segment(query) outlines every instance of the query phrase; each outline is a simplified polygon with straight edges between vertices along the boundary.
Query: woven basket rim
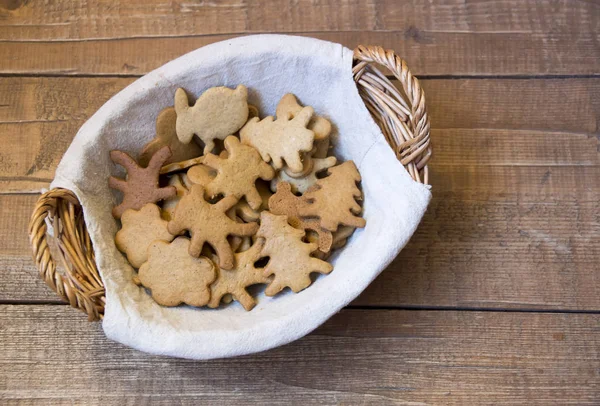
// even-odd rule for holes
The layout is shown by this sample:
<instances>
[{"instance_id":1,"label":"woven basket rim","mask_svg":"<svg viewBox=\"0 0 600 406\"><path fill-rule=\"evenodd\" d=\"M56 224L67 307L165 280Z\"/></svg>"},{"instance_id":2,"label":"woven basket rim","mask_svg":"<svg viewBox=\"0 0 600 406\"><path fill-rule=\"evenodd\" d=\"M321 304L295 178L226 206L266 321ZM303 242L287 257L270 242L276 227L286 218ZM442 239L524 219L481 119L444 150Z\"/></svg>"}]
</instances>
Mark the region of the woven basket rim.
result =
<instances>
[{"instance_id":1,"label":"woven basket rim","mask_svg":"<svg viewBox=\"0 0 600 406\"><path fill-rule=\"evenodd\" d=\"M74 307L87 313L90 321L101 320L104 314L105 300L105 290L95 260L94 250L85 224L83 210L75 194L68 189L56 188L42 194L37 203L30 219L28 232L34 260L40 276L57 295ZM406 63L392 51L378 46L361 46L354 49L354 60L353 73L361 98L398 159L406 169L414 181L425 184L429 183L428 163L432 154L430 139L430 124L426 109L425 96L417 78L411 73ZM53 227L59 258L53 258L49 245L48 224ZM402 89L396 88L388 76L384 75L375 65L380 65L389 70L401 85ZM64 275L59 272L56 265L58 260L65 269Z\"/></svg>"}]
</instances>

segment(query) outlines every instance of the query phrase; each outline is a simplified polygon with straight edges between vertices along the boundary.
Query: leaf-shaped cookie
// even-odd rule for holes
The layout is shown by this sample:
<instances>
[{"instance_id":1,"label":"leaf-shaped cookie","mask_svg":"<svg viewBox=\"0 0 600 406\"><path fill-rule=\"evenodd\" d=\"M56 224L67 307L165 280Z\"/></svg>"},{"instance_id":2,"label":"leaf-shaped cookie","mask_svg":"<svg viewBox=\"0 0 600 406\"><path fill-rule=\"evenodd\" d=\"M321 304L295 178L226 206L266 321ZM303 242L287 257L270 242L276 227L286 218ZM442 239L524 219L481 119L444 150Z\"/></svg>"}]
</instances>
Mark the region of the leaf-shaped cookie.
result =
<instances>
[{"instance_id":1,"label":"leaf-shaped cookie","mask_svg":"<svg viewBox=\"0 0 600 406\"><path fill-rule=\"evenodd\" d=\"M255 223L238 223L227 216L226 212L238 202L234 196L227 196L215 204L208 203L204 197L204 188L200 185L193 185L188 194L182 198L175 209L172 219L168 224L168 229L171 234L177 235L185 230L189 230L192 240L188 251L191 256L198 257L205 242L211 245L216 252L219 258L220 267L226 269L233 269L233 252L227 240L228 235L246 236L253 235L259 226Z\"/></svg>"},{"instance_id":2,"label":"leaf-shaped cookie","mask_svg":"<svg viewBox=\"0 0 600 406\"><path fill-rule=\"evenodd\" d=\"M183 303L193 306L203 306L207 304L210 298L209 285L216 279L215 265L207 258L203 257L195 258L188 254L190 239L183 237L179 237L170 243L159 241L153 242L148 249L148 261L139 269L138 278L142 285L150 289L153 299L159 304L166 306L176 306Z\"/></svg>"},{"instance_id":3,"label":"leaf-shaped cookie","mask_svg":"<svg viewBox=\"0 0 600 406\"><path fill-rule=\"evenodd\" d=\"M310 274L314 272L329 274L333 268L331 264L310 256L317 248L316 244L302 242L305 232L289 225L285 215L276 215L264 210L261 214L261 225L256 235L265 239L265 245L260 255L270 257L269 261L265 268L264 276L274 275L274 278L265 291L266 296L272 296L289 286L295 293L303 290L311 284Z\"/></svg>"},{"instance_id":4,"label":"leaf-shaped cookie","mask_svg":"<svg viewBox=\"0 0 600 406\"><path fill-rule=\"evenodd\" d=\"M138 210L147 203L153 203L170 197L176 194L175 188L171 186L159 188L159 172L161 167L164 163L171 155L170 148L166 146L158 150L152 157L147 167L142 167L138 165L134 159L125 152L114 150L109 153L112 161L124 167L127 171L127 179L121 179L111 176L109 179L109 186L123 192L123 199L121 203L113 208L112 213L115 218L119 219L127 209L131 209Z\"/></svg>"},{"instance_id":5,"label":"leaf-shaped cookie","mask_svg":"<svg viewBox=\"0 0 600 406\"><path fill-rule=\"evenodd\" d=\"M176 125L177 115L173 107L168 107L160 112L156 121L156 133L155 138L145 145L143 148L138 161L142 166L146 166L156 151L165 146L169 146L173 155L169 159L165 161L165 164L188 160L202 155L202 149L195 143L184 144L178 139L176 131Z\"/></svg>"},{"instance_id":6,"label":"leaf-shaped cookie","mask_svg":"<svg viewBox=\"0 0 600 406\"><path fill-rule=\"evenodd\" d=\"M314 132L306 128L313 114L313 109L309 107L304 107L292 120L287 117L278 117L276 121L271 115L264 119L252 118L240 131L240 136L243 143L251 146L258 150L265 162L272 162L274 169L282 169L284 161L293 172L300 172L304 169L300 153L309 151L313 148Z\"/></svg>"},{"instance_id":7,"label":"leaf-shaped cookie","mask_svg":"<svg viewBox=\"0 0 600 406\"><path fill-rule=\"evenodd\" d=\"M211 286L211 298L208 306L212 308L218 307L223 296L230 293L236 301L240 302L247 311L251 310L256 304L256 300L246 291L246 287L256 284L263 283L267 283L268 277L264 276L264 268L257 268L254 264L261 256L261 251L264 246L264 240L260 239L246 251L234 254L235 258L234 268L230 270L217 269L218 275L216 280Z\"/></svg>"},{"instance_id":8,"label":"leaf-shaped cookie","mask_svg":"<svg viewBox=\"0 0 600 406\"><path fill-rule=\"evenodd\" d=\"M362 179L353 161L347 161L340 165L328 169L329 176L318 180L303 196L309 204L300 208L298 213L302 217L318 217L323 228L332 231L336 231L339 225L345 225L363 229L366 223L363 218L357 216L362 210L356 200L361 198L362 194L356 183Z\"/></svg>"},{"instance_id":9,"label":"leaf-shaped cookie","mask_svg":"<svg viewBox=\"0 0 600 406\"><path fill-rule=\"evenodd\" d=\"M248 117L247 88L240 84L235 90L224 87L214 87L207 90L198 98L194 106L189 106L188 97L184 89L178 88L175 95L175 108L177 115L176 130L179 140L186 145L192 140L194 133L205 143L204 154L213 151L215 139L223 139L239 130L245 124Z\"/></svg>"},{"instance_id":10,"label":"leaf-shaped cookie","mask_svg":"<svg viewBox=\"0 0 600 406\"><path fill-rule=\"evenodd\" d=\"M215 178L206 185L206 192L211 198L221 194L225 196L233 196L240 200L243 196L252 209L256 210L262 205L262 199L256 188L256 179L271 180L275 174L273 168L262 160L261 156L255 149L250 146L242 144L236 136L230 136L225 139L224 145L228 153L228 157L224 159L218 156L211 154L207 154L204 160L204 164L217 170L217 174Z\"/></svg>"},{"instance_id":11,"label":"leaf-shaped cookie","mask_svg":"<svg viewBox=\"0 0 600 406\"><path fill-rule=\"evenodd\" d=\"M277 187L277 191L269 200L269 209L272 214L287 215L289 224L296 228L307 230L313 230L318 234L319 250L325 252L330 250L332 243L332 233L321 226L318 218L300 218L299 211L307 204L302 197L295 196L292 192L290 183L286 182L280 182Z\"/></svg>"},{"instance_id":12,"label":"leaf-shaped cookie","mask_svg":"<svg viewBox=\"0 0 600 406\"><path fill-rule=\"evenodd\" d=\"M115 242L118 249L127 255L127 259L133 267L138 268L147 260L147 249L153 241L158 240L169 242L173 240L174 236L169 233L167 229L167 222L161 218L159 207L149 202L138 211L131 209L125 211L121 217L122 227L117 233L115 237Z\"/></svg>"},{"instance_id":13,"label":"leaf-shaped cookie","mask_svg":"<svg viewBox=\"0 0 600 406\"><path fill-rule=\"evenodd\" d=\"M303 177L299 178L288 175L285 170L281 170L271 182L271 189L276 192L277 189L277 184L282 181L290 183L293 192L305 193L307 189L316 183L318 179L317 174L335 165L337 161L335 157L331 156L323 159L310 158L310 168L307 174Z\"/></svg>"}]
</instances>

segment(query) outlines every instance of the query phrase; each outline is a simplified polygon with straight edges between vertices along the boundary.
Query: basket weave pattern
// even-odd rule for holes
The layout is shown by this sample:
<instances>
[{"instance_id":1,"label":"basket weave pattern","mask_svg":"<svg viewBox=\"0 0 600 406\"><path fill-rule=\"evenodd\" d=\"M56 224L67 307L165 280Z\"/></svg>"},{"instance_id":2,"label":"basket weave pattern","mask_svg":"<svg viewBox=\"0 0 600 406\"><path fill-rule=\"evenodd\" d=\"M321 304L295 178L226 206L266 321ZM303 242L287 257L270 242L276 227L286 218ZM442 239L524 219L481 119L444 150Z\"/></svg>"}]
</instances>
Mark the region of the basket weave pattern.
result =
<instances>
[{"instance_id":1,"label":"basket weave pattern","mask_svg":"<svg viewBox=\"0 0 600 406\"><path fill-rule=\"evenodd\" d=\"M72 306L86 312L90 321L101 320L104 314L105 298L104 287L96 265L94 251L84 220L84 213L76 196L70 190L59 188L44 193L37 202L29 224L29 236L35 262L41 276L48 286ZM380 127L388 143L414 180L428 185L429 177L427 164L431 156L429 119L426 110L425 97L417 79L409 70L405 62L391 51L375 46L360 46L355 49L353 73L360 95L375 121ZM57 257L64 269L64 274L59 272L48 242L48 224L52 228L58 251ZM376 63L390 70L403 88L397 89L388 78L377 68Z\"/></svg>"}]
</instances>

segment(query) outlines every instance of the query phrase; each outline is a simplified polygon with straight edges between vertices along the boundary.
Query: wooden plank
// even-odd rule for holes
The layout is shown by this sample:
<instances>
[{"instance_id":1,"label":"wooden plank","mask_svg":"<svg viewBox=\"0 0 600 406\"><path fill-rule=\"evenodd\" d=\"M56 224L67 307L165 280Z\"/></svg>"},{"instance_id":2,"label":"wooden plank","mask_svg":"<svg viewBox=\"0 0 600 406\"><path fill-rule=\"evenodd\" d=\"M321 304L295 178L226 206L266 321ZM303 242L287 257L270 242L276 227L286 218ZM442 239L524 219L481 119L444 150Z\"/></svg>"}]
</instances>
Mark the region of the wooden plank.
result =
<instances>
[{"instance_id":1,"label":"wooden plank","mask_svg":"<svg viewBox=\"0 0 600 406\"><path fill-rule=\"evenodd\" d=\"M87 322L83 316L65 306L0 306L0 337L4 347L0 354L0 398L9 403L22 401L26 404L70 404L73 399L86 404L272 404L354 404L375 405L408 404L453 404L594 405L600 401L598 378L600 336L597 328L600 316L589 314L563 314L414 311L343 311L312 334L290 345L258 354L230 359L197 362L147 355L111 342L104 337L99 324Z\"/></svg>"},{"instance_id":2,"label":"wooden plank","mask_svg":"<svg viewBox=\"0 0 600 406\"><path fill-rule=\"evenodd\" d=\"M600 116L599 83L597 79L551 80L423 80L434 125L433 136L435 156L431 166L434 200L419 230L411 243L394 263L356 303L362 305L484 307L535 307L558 309L600 309L599 283L594 268L599 258L597 241L598 223L596 219L599 184L597 121ZM4 147L0 154L0 184L4 193L37 191L52 178L55 167L77 129L103 102L134 79L94 78L2 78L0 82L0 120L5 131L0 134ZM35 275L26 238L26 223L37 196L1 197L5 223L0 261L1 301L55 300L53 295Z\"/></svg>"},{"instance_id":3,"label":"wooden plank","mask_svg":"<svg viewBox=\"0 0 600 406\"><path fill-rule=\"evenodd\" d=\"M412 240L396 259L353 304L363 306L446 306L454 308L518 308L537 309L600 310L600 276L596 270L600 259L600 224L596 218L600 208L600 167L578 166L499 166L463 167L450 165L432 169L432 178L436 186L430 207ZM4 215L0 238L0 301L56 301L55 297L38 277L32 263L26 233L26 222L37 199L36 195L0 195L0 206Z\"/></svg>"},{"instance_id":4,"label":"wooden plank","mask_svg":"<svg viewBox=\"0 0 600 406\"><path fill-rule=\"evenodd\" d=\"M400 30L391 32L359 31L296 33L302 36L308 36L341 44L351 49L361 45L377 45L393 50L407 61L413 73L420 75L459 75L463 76L482 75L591 75L600 73L597 62L599 55L598 47L593 41L578 41L571 32L559 40L554 39L552 34L534 36L524 33L493 32L455 33L420 31L413 26L403 26ZM239 34L219 34L206 36L112 39L106 40L30 41L0 41L0 53L6 55L0 73L9 74L80 75L142 75L186 53L208 44L233 38ZM32 59L30 55L42 55Z\"/></svg>"},{"instance_id":5,"label":"wooden plank","mask_svg":"<svg viewBox=\"0 0 600 406\"><path fill-rule=\"evenodd\" d=\"M600 107L600 78L587 79L501 80L494 79L428 80L422 81L432 122L435 153L434 165L597 165ZM0 153L0 189L5 193L33 192L47 186L54 175L54 170L78 129L105 101L134 80L133 78L30 78L8 77L0 79L0 139L5 147Z\"/></svg>"},{"instance_id":6,"label":"wooden plank","mask_svg":"<svg viewBox=\"0 0 600 406\"><path fill-rule=\"evenodd\" d=\"M227 0L216 3L164 3L157 0L146 1L138 0L117 3L108 1L60 1L51 5L21 0L13 0L3 7L3 18L0 24L0 37L9 40L72 39L86 39L161 36L173 36L265 32L369 31L393 31L396 27L409 24L421 30L437 32L518 32L534 35L551 32L562 33L571 31L582 35L582 40L597 35L599 6L593 2L571 2L545 0L524 3L516 0L468 3L458 0L449 0L427 4L414 1L401 2L365 0L323 0L317 3L310 1L289 2L282 0L268 2Z\"/></svg>"},{"instance_id":7,"label":"wooden plank","mask_svg":"<svg viewBox=\"0 0 600 406\"><path fill-rule=\"evenodd\" d=\"M410 242L387 270L380 275L354 304L386 306L441 306L473 308L579 309L600 310L600 276L597 271L600 258L600 224L597 217L600 207L598 191L600 172L599 167L486 167L468 168L448 166L434 169L432 179L439 188L434 190L434 197L422 222Z\"/></svg>"},{"instance_id":8,"label":"wooden plank","mask_svg":"<svg viewBox=\"0 0 600 406\"><path fill-rule=\"evenodd\" d=\"M37 191L47 186L54 176L55 169L79 128L94 112L112 96L134 80L106 78L100 79L77 79L69 83L53 78L1 78L0 83L0 140L4 148L0 153L0 190L5 193L14 191L25 192Z\"/></svg>"},{"instance_id":9,"label":"wooden plank","mask_svg":"<svg viewBox=\"0 0 600 406\"><path fill-rule=\"evenodd\" d=\"M142 74L184 53L209 43L243 34L270 32L297 33L341 43L352 48L359 44L375 44L394 49L409 61L414 71L422 75L508 75L598 74L600 5L594 2L555 2L550 0L523 2L514 0L468 3L457 0L429 3L418 2L333 0L288 2L284 0L261 3L233 0L195 4L189 2L165 4L156 0L147 2L140 0L117 3L104 1L61 1L51 4L13 0L0 8L0 54L5 55L1 73L106 74Z\"/></svg>"}]
</instances>

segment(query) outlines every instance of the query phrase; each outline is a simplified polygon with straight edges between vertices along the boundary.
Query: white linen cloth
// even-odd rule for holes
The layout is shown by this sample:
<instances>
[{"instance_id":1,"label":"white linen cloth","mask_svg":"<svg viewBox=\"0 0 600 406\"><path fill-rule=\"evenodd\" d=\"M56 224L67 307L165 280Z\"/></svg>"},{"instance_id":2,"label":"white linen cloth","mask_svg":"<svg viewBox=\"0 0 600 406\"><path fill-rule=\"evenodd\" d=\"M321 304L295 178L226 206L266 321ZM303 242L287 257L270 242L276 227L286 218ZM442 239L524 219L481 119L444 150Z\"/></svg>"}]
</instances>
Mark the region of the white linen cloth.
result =
<instances>
[{"instance_id":1,"label":"white linen cloth","mask_svg":"<svg viewBox=\"0 0 600 406\"><path fill-rule=\"evenodd\" d=\"M58 167L52 186L70 189L77 195L84 209L86 224L95 248L97 264L106 289L106 305L103 329L110 339L146 352L195 359L206 359L233 356L261 351L293 341L309 333L358 296L380 272L384 270L408 241L422 217L431 198L429 188L413 181L394 155L360 98L351 72L353 52L341 45L310 38L279 35L258 35L237 38L209 45L187 54L140 78L111 99L82 126ZM134 270L114 245L118 224L110 214L118 196L108 188L108 175L124 176L123 169L111 163L109 150L123 150L135 156L154 135L156 115L165 107L172 106L175 90L181 86L197 96L212 86L233 86L245 84L249 90L249 102L257 106L262 115L273 114L280 98L287 93L294 93L302 104L313 106L316 112L330 119L334 126L333 141L335 155L342 160L354 160L362 176L366 228L357 230L346 246L333 256L334 271L329 275L319 277L311 287L297 294L288 291L273 298L260 295L256 307L248 313L237 303L216 310L185 307L168 308L157 305L145 291L133 283Z\"/></svg>"}]
</instances>

